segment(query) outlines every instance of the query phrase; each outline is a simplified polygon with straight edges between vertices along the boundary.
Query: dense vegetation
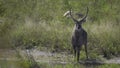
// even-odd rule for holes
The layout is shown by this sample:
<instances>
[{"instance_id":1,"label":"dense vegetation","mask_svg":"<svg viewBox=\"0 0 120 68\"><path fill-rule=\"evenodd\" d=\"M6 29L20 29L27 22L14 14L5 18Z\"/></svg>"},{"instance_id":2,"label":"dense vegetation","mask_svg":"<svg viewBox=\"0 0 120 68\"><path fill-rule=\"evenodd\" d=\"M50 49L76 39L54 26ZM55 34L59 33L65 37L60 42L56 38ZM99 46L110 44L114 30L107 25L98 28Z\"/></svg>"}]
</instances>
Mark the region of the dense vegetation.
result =
<instances>
[{"instance_id":1,"label":"dense vegetation","mask_svg":"<svg viewBox=\"0 0 120 68\"><path fill-rule=\"evenodd\" d=\"M86 11L86 8L88 5L89 9L89 14L87 20L87 22L83 24L83 28L88 32L88 48L90 57L94 57L95 59L95 56L103 55L108 58L112 56L119 56L120 54L120 10L119 6L120 2L119 0L0 0L0 47L3 48L11 48L13 45L18 47L34 46L38 46L38 48L42 49L42 47L48 48L48 50L54 51L58 52L63 51L71 52L72 51L71 44L71 35L74 23L73 24L72 20L64 17L63 16L64 13L71 8L72 8L73 11L82 13L83 15ZM82 51L83 53L85 52L83 51Z\"/></svg>"}]
</instances>

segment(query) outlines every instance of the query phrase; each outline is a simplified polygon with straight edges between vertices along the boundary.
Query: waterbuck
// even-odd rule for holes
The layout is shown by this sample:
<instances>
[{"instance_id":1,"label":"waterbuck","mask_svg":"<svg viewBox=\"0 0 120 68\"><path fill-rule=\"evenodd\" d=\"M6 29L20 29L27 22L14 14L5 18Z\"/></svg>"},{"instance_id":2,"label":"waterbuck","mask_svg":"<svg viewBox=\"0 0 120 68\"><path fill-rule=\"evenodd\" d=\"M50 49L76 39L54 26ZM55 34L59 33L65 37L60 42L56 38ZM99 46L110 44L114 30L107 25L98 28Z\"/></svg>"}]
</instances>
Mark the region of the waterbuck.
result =
<instances>
[{"instance_id":1,"label":"waterbuck","mask_svg":"<svg viewBox=\"0 0 120 68\"><path fill-rule=\"evenodd\" d=\"M83 44L85 46L86 58L88 59L87 45L87 33L82 27L82 23L86 21L86 18L88 14L88 7L87 10L86 14L82 19L78 20L73 17L71 10L70 11L66 11L68 12L64 14L64 16L69 14L70 18L72 18L73 22L74 20L75 25L73 30L72 39L73 40L71 40L74 52L75 58L77 55L77 61L79 61L80 52Z\"/></svg>"}]
</instances>

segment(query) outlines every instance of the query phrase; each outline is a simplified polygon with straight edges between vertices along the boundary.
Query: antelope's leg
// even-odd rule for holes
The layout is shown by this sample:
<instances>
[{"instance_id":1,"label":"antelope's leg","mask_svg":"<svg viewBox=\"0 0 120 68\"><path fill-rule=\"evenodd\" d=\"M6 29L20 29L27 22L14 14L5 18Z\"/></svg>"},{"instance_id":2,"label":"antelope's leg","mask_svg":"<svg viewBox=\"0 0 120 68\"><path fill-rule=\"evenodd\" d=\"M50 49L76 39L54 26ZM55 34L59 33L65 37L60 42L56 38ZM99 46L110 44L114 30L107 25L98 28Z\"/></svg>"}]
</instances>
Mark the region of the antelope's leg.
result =
<instances>
[{"instance_id":1,"label":"antelope's leg","mask_svg":"<svg viewBox=\"0 0 120 68\"><path fill-rule=\"evenodd\" d=\"M74 51L74 55L76 58L76 51L77 53L76 48L75 46L73 47Z\"/></svg>"},{"instance_id":2,"label":"antelope's leg","mask_svg":"<svg viewBox=\"0 0 120 68\"><path fill-rule=\"evenodd\" d=\"M77 61L79 62L80 53L80 49L78 47L77 49Z\"/></svg>"},{"instance_id":3,"label":"antelope's leg","mask_svg":"<svg viewBox=\"0 0 120 68\"><path fill-rule=\"evenodd\" d=\"M87 43L83 44L85 45L85 49L86 55L86 59L88 59L88 54L87 47Z\"/></svg>"}]
</instances>

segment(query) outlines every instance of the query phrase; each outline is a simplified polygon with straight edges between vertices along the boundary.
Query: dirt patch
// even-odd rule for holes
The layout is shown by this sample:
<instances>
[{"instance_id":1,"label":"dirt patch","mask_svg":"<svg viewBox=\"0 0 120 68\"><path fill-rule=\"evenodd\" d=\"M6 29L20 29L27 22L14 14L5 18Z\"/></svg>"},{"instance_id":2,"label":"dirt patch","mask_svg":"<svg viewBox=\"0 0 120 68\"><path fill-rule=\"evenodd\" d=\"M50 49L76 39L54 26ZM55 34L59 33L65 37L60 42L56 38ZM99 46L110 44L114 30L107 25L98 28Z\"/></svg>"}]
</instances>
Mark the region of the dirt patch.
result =
<instances>
[{"instance_id":1,"label":"dirt patch","mask_svg":"<svg viewBox=\"0 0 120 68\"><path fill-rule=\"evenodd\" d=\"M120 64L120 56L119 58L115 58L111 59L105 61L105 63L112 64Z\"/></svg>"},{"instance_id":2,"label":"dirt patch","mask_svg":"<svg viewBox=\"0 0 120 68\"><path fill-rule=\"evenodd\" d=\"M72 55L65 53L52 53L48 51L44 51L36 50L37 49L30 51L30 53L34 58L37 62L47 63L45 62L50 63L61 63L62 64L71 63L75 60L74 59L73 55ZM16 54L15 50L9 50L5 49L4 51L4 49L0 49L0 60L8 60L12 61L11 60L13 61L20 60L15 56ZM101 62L99 63L112 64L120 64L120 58L112 58L114 59L106 60L105 62ZM26 50L21 50L21 53L26 54L25 51ZM86 61L88 63L93 63L93 61ZM83 61L80 63L85 63L85 61ZM99 62L98 60L96 63Z\"/></svg>"}]
</instances>

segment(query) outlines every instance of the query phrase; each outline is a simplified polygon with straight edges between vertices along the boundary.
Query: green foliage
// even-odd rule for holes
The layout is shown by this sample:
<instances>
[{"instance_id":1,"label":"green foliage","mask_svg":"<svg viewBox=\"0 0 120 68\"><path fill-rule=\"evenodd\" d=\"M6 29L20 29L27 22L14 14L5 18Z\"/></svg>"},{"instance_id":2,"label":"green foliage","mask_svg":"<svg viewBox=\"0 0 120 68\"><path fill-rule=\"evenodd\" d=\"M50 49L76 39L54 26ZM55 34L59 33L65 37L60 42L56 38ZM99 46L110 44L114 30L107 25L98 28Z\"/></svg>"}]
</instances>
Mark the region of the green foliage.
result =
<instances>
[{"instance_id":1,"label":"green foliage","mask_svg":"<svg viewBox=\"0 0 120 68\"><path fill-rule=\"evenodd\" d=\"M119 40L120 40L119 33L120 33L119 28L120 25L119 24L117 25L114 23L106 21L107 22L102 21L100 22L105 22L100 24L94 24L96 23L92 24L88 24L87 23L86 28L90 28L91 29L87 29L89 35L88 42L89 40L89 44L88 44L91 51L92 49L93 53L97 51L98 52L103 53L104 56L109 58L113 55L119 55L119 50L120 46L118 45L120 45ZM89 26L90 25L92 26Z\"/></svg>"},{"instance_id":2,"label":"green foliage","mask_svg":"<svg viewBox=\"0 0 120 68\"><path fill-rule=\"evenodd\" d=\"M88 5L89 9L88 22L84 23L83 25L86 30L87 30L88 34L88 44L89 50L91 57L94 57L98 55L99 54L101 54L107 57L109 57L113 55L116 56L118 56L120 52L119 47L120 49L120 42L119 44L120 36L120 23L119 25L120 19L119 21L120 15L120 10L119 6L120 2L119 0L74 0L27 0L0 0L0 19L2 22L0 21L0 46L2 47L5 43L6 42L10 44L8 44L8 46L12 45L24 47L31 46L47 47L48 48L51 50L56 51L68 51L66 52L72 51L71 46L71 35L73 26L71 26L75 24L69 19L65 19L67 18L63 17L64 12L65 12L71 8L72 8L72 10L76 12L84 13L86 12L85 10ZM13 42L11 43L8 42Z\"/></svg>"},{"instance_id":3,"label":"green foliage","mask_svg":"<svg viewBox=\"0 0 120 68\"><path fill-rule=\"evenodd\" d=\"M60 50L58 51L62 50L66 50L70 49L70 43L69 40L70 42L69 38L70 40L69 36L71 35L70 30L72 28L68 27L67 27L61 24L62 23L52 24L48 24L41 22L40 23L26 22L25 24L18 26L18 28L14 30L12 34L13 42L15 46L22 46L20 45L25 46L32 46L30 45L34 46L38 46L39 45L43 47L47 47L54 50L54 49L56 50ZM69 43L65 43L68 42L69 42Z\"/></svg>"}]
</instances>

